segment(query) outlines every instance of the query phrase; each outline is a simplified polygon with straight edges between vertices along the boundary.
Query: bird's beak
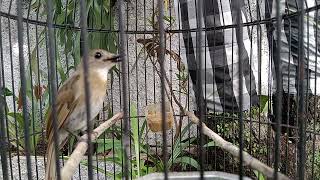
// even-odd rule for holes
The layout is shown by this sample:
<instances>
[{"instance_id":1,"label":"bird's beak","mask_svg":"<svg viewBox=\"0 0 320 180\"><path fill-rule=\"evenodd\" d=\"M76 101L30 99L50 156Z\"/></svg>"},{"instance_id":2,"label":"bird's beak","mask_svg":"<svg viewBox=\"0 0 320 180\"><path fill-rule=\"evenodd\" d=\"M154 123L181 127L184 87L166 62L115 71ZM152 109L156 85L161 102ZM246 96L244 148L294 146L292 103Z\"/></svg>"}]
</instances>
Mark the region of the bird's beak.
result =
<instances>
[{"instance_id":1,"label":"bird's beak","mask_svg":"<svg viewBox=\"0 0 320 180\"><path fill-rule=\"evenodd\" d=\"M121 62L122 60L121 55L117 54L119 55L114 55L113 57L103 60L106 61L111 61L116 63L117 62Z\"/></svg>"}]
</instances>

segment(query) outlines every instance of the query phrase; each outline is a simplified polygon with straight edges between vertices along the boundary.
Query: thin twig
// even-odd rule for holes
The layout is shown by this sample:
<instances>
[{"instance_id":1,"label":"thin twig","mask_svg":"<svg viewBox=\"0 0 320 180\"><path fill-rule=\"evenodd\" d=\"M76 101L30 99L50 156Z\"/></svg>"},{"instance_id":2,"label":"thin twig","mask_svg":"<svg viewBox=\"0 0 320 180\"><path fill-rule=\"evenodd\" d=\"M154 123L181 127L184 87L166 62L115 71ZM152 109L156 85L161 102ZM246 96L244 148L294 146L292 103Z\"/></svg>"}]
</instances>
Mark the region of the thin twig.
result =
<instances>
[{"instance_id":1,"label":"thin twig","mask_svg":"<svg viewBox=\"0 0 320 180\"><path fill-rule=\"evenodd\" d=\"M240 154L240 149L236 146L229 142L225 140L220 136L209 128L207 127L205 123L202 123L202 127L203 131L202 132L213 140L217 146L228 152L234 156L234 157L239 158ZM243 159L245 164L243 165L246 165L262 173L268 177L269 178L273 178L274 173L274 169L273 169L252 156L248 153L243 151ZM194 113L190 112L186 112L186 114L191 120L191 121L199 126L200 124L199 120L195 115ZM278 176L278 179L283 180L288 180L289 178L283 174L279 172L277 172Z\"/></svg>"},{"instance_id":2,"label":"thin twig","mask_svg":"<svg viewBox=\"0 0 320 180\"><path fill-rule=\"evenodd\" d=\"M86 141L82 141L80 142L79 142L68 160L65 164L61 171L61 179L64 180L70 180L83 157L86 152L88 148L88 142ZM123 117L123 113L121 112L115 115L111 118L100 125L95 129L93 131L91 135L91 140L94 141L109 128L114 124L120 119ZM87 134L81 136L81 139L87 140L88 138Z\"/></svg>"}]
</instances>

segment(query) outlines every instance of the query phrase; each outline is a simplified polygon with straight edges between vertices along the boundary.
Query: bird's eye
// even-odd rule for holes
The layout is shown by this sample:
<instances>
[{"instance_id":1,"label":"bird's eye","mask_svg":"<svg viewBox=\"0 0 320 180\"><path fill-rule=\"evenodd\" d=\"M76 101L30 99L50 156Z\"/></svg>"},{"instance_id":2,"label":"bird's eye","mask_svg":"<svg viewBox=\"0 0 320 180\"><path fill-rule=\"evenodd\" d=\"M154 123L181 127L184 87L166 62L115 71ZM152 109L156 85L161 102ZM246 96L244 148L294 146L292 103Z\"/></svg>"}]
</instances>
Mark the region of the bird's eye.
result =
<instances>
[{"instance_id":1,"label":"bird's eye","mask_svg":"<svg viewBox=\"0 0 320 180\"><path fill-rule=\"evenodd\" d=\"M102 56L102 54L100 52L96 52L95 57L96 59L100 59Z\"/></svg>"}]
</instances>

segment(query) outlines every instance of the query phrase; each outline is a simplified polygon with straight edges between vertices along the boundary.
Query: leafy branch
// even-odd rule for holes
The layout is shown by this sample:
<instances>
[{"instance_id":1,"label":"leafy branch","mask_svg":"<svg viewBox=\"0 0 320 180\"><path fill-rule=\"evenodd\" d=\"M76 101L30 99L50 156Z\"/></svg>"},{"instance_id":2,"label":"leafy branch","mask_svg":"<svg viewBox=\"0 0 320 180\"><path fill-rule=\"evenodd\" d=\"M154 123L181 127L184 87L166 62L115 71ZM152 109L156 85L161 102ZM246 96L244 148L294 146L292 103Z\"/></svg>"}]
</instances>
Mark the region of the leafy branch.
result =
<instances>
[{"instance_id":1,"label":"leafy branch","mask_svg":"<svg viewBox=\"0 0 320 180\"><path fill-rule=\"evenodd\" d=\"M46 56L47 27L36 26L36 32L37 38L34 46L30 47L29 51L29 61L26 70L26 88L27 102L31 104L31 110L28 115L30 124L30 132L32 135L32 142L31 151L34 152L38 142L43 123L41 120L44 119L49 108L49 89L46 84L48 77L47 70L41 67L41 59ZM54 29L55 41L57 73L58 83L61 84L67 79L69 73L73 69L81 62L80 31L76 28L79 24L79 1L75 0L53 0L53 23L60 27ZM88 42L89 48L101 48L114 53L117 51L117 36L114 30L114 15L113 10L114 0L86 0L87 6L87 23L89 28L96 29L96 31L88 32ZM22 114L22 100L21 87L19 87L19 95L14 100L17 105L17 111L9 110L8 108L7 118L9 122L10 136L16 137L16 141L10 143L19 149L24 149L23 137L24 135L21 130L25 124L25 120L20 118ZM31 0L31 8L37 15L41 19L46 19L47 12L47 0ZM109 32L100 32L101 29L109 30ZM118 69L113 69L116 73ZM13 94L9 96L14 96Z\"/></svg>"}]
</instances>

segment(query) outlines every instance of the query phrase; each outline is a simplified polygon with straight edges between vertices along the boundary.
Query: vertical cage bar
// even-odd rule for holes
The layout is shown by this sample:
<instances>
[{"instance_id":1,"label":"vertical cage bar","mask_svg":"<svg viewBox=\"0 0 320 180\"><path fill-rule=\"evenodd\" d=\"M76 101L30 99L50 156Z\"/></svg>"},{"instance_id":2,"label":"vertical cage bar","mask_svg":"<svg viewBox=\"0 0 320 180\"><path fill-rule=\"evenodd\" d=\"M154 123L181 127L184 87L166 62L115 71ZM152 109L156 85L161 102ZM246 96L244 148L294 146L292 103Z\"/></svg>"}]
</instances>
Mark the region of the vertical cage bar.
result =
<instances>
[{"instance_id":1,"label":"vertical cage bar","mask_svg":"<svg viewBox=\"0 0 320 180\"><path fill-rule=\"evenodd\" d=\"M61 179L60 172L59 153L58 143L59 135L57 132L58 128L57 121L56 106L57 88L56 63L56 59L55 55L56 53L55 51L54 38L53 15L53 7L52 0L48 0L47 2L48 12L47 16L48 30L48 55L49 61L48 65L49 71L48 76L48 80L50 84L50 102L52 106L51 108L53 125L53 139L55 146L55 159L56 167L57 179L59 180Z\"/></svg>"},{"instance_id":2,"label":"vertical cage bar","mask_svg":"<svg viewBox=\"0 0 320 180\"><path fill-rule=\"evenodd\" d=\"M274 57L274 61L276 80L276 103L275 105L277 106L275 114L276 122L276 126L275 147L275 159L274 168L275 172L274 175L274 179L278 179L278 177L277 172L279 168L280 156L280 124L282 121L282 78L281 61L280 57L281 41L281 23L282 21L280 11L281 6L280 1L281 0L276 0L276 20L277 18L276 25L276 34L277 42L276 42L278 49L275 53L276 53L275 59Z\"/></svg>"},{"instance_id":3,"label":"vertical cage bar","mask_svg":"<svg viewBox=\"0 0 320 180\"><path fill-rule=\"evenodd\" d=\"M27 162L27 173L28 179L32 180L32 170L31 166L30 149L30 143L29 145L30 140L30 136L29 127L30 121L28 115L27 105L26 92L26 86L25 67L23 47L23 28L22 5L22 1L18 0L16 1L17 9L17 20L18 40L19 61L20 74L21 84L21 91L23 107L22 106L23 111L24 127L24 135L25 151Z\"/></svg>"},{"instance_id":4,"label":"vertical cage bar","mask_svg":"<svg viewBox=\"0 0 320 180\"><path fill-rule=\"evenodd\" d=\"M12 37L11 34L11 22L9 16L7 19L8 25L8 29L9 29L8 33L9 45L10 63L10 68L11 72L14 72L13 57ZM17 111L16 104L14 98L12 98L12 101L11 101L13 105L14 115L15 133L16 144L17 143L19 143L19 139L20 141L22 137L20 137L18 132L17 117ZM18 150L17 152L18 171L18 178L21 179L21 171L20 154L21 154ZM14 80L14 73L11 73L10 75L11 80L12 92L16 92L16 86ZM12 6L12 1L10 1L9 9L9 13L11 12ZM3 82L5 85L5 81L3 76ZM6 116L8 112L6 110L5 112ZM4 67L3 63L2 66L3 67ZM5 75L4 73L3 71L3 75ZM7 138L10 139L10 137ZM11 162L10 165L12 164Z\"/></svg>"},{"instance_id":5,"label":"vertical cage bar","mask_svg":"<svg viewBox=\"0 0 320 180\"><path fill-rule=\"evenodd\" d=\"M92 156L92 149L93 149L91 141L91 137L92 129L90 121L91 121L91 117L90 96L90 85L89 78L88 51L87 30L87 18L86 7L86 3L84 0L80 0L80 26L81 30L80 41L80 46L82 50L82 54L83 68L85 97L86 114L88 139L87 138L88 146L88 177L89 179L93 179L93 175Z\"/></svg>"},{"instance_id":6,"label":"vertical cage bar","mask_svg":"<svg viewBox=\"0 0 320 180\"><path fill-rule=\"evenodd\" d=\"M139 116L139 107L140 109L139 100L140 96L139 91L139 83L140 83L139 79L138 64L135 69L136 81L136 115ZM141 153L140 146L135 147L135 151L138 151L138 157L135 158L139 159L139 160L137 164L138 171L138 177L142 176L141 175L139 172L140 172L141 166L140 160L141 158ZM138 11L138 0L135 0L135 5L136 3L135 10L136 8L135 13L136 16L135 21L135 31L138 31L138 16L139 18ZM136 41L135 44L135 62L138 63L139 57L138 50L138 46ZM138 121L137 123L138 127L138 135L140 138L140 133L142 136L142 133L140 127L140 119L138 116L137 118L133 120ZM138 140L134 140L140 144L142 144L141 143L140 139L136 139ZM137 34L134 34L134 39L137 40Z\"/></svg>"},{"instance_id":7,"label":"vertical cage bar","mask_svg":"<svg viewBox=\"0 0 320 180\"><path fill-rule=\"evenodd\" d=\"M147 63L144 63L144 81L145 89L144 87L145 97L145 107L148 106L148 86L149 88L147 81ZM143 11L143 15L144 19L143 24L143 31L145 32L147 29L147 13L146 6L144 6ZM149 130L147 125L146 127L146 131L145 129L146 136L145 138L147 143L149 141L149 137L148 132ZM147 55L146 54L146 50L147 49L143 48L143 59L146 59ZM147 155L147 161L149 161L149 148L148 148L146 153ZM146 37L146 33L143 33L143 38L145 41ZM149 173L149 166L147 166L147 168L146 172ZM146 0L143 0L143 4L146 4Z\"/></svg>"},{"instance_id":8,"label":"vertical cage bar","mask_svg":"<svg viewBox=\"0 0 320 180\"><path fill-rule=\"evenodd\" d=\"M288 33L289 31L289 43L288 41L289 47L291 47L292 40L291 37L291 29L292 25L291 24L291 20L289 20L289 28L290 26ZM289 144L288 143L288 138L286 141L286 158L285 160L286 162L288 158L287 155L288 157L288 153L289 147L288 149ZM282 83L286 83L288 87L287 90L288 94L290 94L290 81L288 77L288 81ZM288 111L287 111L286 120L286 125L289 126L289 119L290 115L289 111ZM290 107L290 98L288 95L287 100L287 107L286 105L287 110L288 110L289 110ZM289 58L289 65L291 62L291 55L290 57L291 52L291 48L289 48L289 54L288 52ZM290 76L290 66L288 66L288 76L289 78ZM285 173L289 172L288 171L288 169L286 165L285 167ZM289 134L289 128L287 128L286 133ZM287 6L286 4L286 8L288 8Z\"/></svg>"},{"instance_id":9,"label":"vertical cage bar","mask_svg":"<svg viewBox=\"0 0 320 180\"><path fill-rule=\"evenodd\" d=\"M1 162L3 179L6 180L8 179L8 169L7 150L7 146L5 130L6 130L5 119L5 112L4 110L6 102L5 95L5 89L4 84L2 81L4 75L2 75L2 68L1 64L3 64L3 59L2 48L2 34L1 29L2 31L1 24L1 15L0 17L0 46L1 50L0 59L0 146ZM2 1L0 1L0 8L1 7Z\"/></svg>"},{"instance_id":10,"label":"vertical cage bar","mask_svg":"<svg viewBox=\"0 0 320 180\"><path fill-rule=\"evenodd\" d=\"M129 66L129 62L127 64L127 84L127 88L128 104L127 102L128 108L128 118L131 122L131 104L130 83L131 85L130 81ZM133 179L132 162L131 164L132 150L131 152L132 146L132 138L130 134L131 127L131 123L132 122L128 123L128 131L127 133L129 137L129 148L128 153L129 151L128 157L130 157L130 163L128 163L128 167L130 170L130 175L129 179ZM126 3L126 8L125 6L126 14L126 21L125 28L126 26L126 31L129 31L129 21L131 17L129 15L129 3ZM125 40L126 48L126 54L129 54L129 46L128 39L130 38L126 38ZM128 56L128 61L129 61L129 57ZM129 37L129 35L126 36Z\"/></svg>"},{"instance_id":11,"label":"vertical cage bar","mask_svg":"<svg viewBox=\"0 0 320 180\"><path fill-rule=\"evenodd\" d=\"M173 90L173 88L169 87L169 92L167 92L168 97L169 101L169 106L172 107L173 107L173 95L175 95L171 93ZM172 73L173 69L172 68L172 59L170 55L169 57L169 70L170 74L169 76L170 82L173 82L173 78ZM171 8L168 6L166 10L167 10L167 13L169 13L169 27L166 29L171 30L172 30L172 23ZM174 133L171 133L171 150L169 151L173 152L174 137ZM169 51L172 52L172 38L173 37L169 36ZM174 116L174 121L177 122L177 118L178 117ZM173 158L173 153L171 153L170 158ZM168 0L168 4L171 4L171 0ZM178 127L176 130L177 131L179 131ZM180 83L180 79L178 83L179 85ZM171 162L171 166L173 163L174 162ZM180 154L181 152L181 147L180 149ZM180 74L180 71L177 73ZM174 115L176 114L174 113L173 113ZM181 100L180 101L181 103Z\"/></svg>"},{"instance_id":12,"label":"vertical cage bar","mask_svg":"<svg viewBox=\"0 0 320 180\"><path fill-rule=\"evenodd\" d=\"M3 22L1 16L0 17L0 71L1 69L0 74L2 73L2 77L0 79L0 84L2 79L2 88L4 88L6 87L5 80L4 65L2 39L2 30L1 23ZM9 123L7 116L7 109L5 108L6 106L7 100L6 96L3 96L3 103L1 102L4 106L2 110L4 110L3 113L3 119L5 122L6 123L4 127L5 127L7 135L6 137L9 144L8 145L10 144L10 137L9 128L7 128ZM12 160L11 155L12 153L10 148L8 146L6 150L6 148L2 149L7 151L3 151L6 152L8 151L8 156L10 170L10 175L9 174L7 175L12 177L13 177L12 164ZM4 174L4 179L9 177L7 177ZM19 153L17 153L18 157L19 159ZM3 89L5 93L5 89ZM18 169L19 171L19 167L18 165ZM1 97L1 92L0 95ZM4 161L6 161L8 162L7 160ZM0 6L1 8L1 4ZM12 92L14 92L13 90ZM0 89L1 90L1 87ZM15 104L14 105L15 107Z\"/></svg>"},{"instance_id":13,"label":"vertical cage bar","mask_svg":"<svg viewBox=\"0 0 320 180\"><path fill-rule=\"evenodd\" d=\"M165 59L165 37L164 22L163 17L164 19L163 0L158 0L159 20L158 18L159 26L160 48L159 60L160 64L161 78L160 76L161 84L161 102L162 126L162 141L163 139L162 150L164 169L164 179L167 180L168 178L167 159L167 143L166 124L166 115L165 110L166 106L165 101L165 78L166 74L164 65Z\"/></svg>"},{"instance_id":14,"label":"vertical cage bar","mask_svg":"<svg viewBox=\"0 0 320 180\"><path fill-rule=\"evenodd\" d=\"M202 47L203 41L202 30L202 26L203 6L203 0L200 0L196 1L196 9L197 7L196 14L197 29L196 36L196 58L198 62L197 65L197 91L200 95L197 96L199 104L198 103L199 115L200 124L199 122L200 136L200 145L199 149L200 161L200 179L204 179L204 158L205 156L203 152L203 144L204 144L202 124L204 116L204 113L206 113L204 101L204 97L202 95L203 94L202 87L202 79L203 81L202 72Z\"/></svg>"},{"instance_id":15,"label":"vertical cage bar","mask_svg":"<svg viewBox=\"0 0 320 180\"><path fill-rule=\"evenodd\" d=\"M243 25L241 21L241 2L238 0L235 1L236 21L236 37L238 49L238 53L239 71L239 143L240 153L239 151L240 156L239 160L240 162L239 171L240 179L243 179L244 172L243 163L243 148L244 150L243 141L243 111L242 113L243 107L243 63L242 61L244 45L243 44Z\"/></svg>"},{"instance_id":16,"label":"vertical cage bar","mask_svg":"<svg viewBox=\"0 0 320 180\"><path fill-rule=\"evenodd\" d=\"M37 145L35 135L37 133L35 127L35 115L36 109L35 111L35 106L34 99L37 97L34 97L34 93L32 93L31 98L31 115L30 119L33 119L31 124L32 130L31 130L33 146L32 148L34 149L33 154L34 152L34 161L37 162L38 162L38 158L37 155L38 153L36 145ZM31 56L31 52L30 33L30 26L29 21L27 21L26 26L26 30L28 49L28 53L27 51L28 57L28 62L30 66L29 65L30 86L34 88L33 83L32 68L35 68L31 61L32 57ZM35 164L35 171L36 179L39 179L38 163L36 163ZM31 7L31 0L28 5L27 19L31 18L30 17ZM39 86L40 89L40 84L38 84Z\"/></svg>"},{"instance_id":17,"label":"vertical cage bar","mask_svg":"<svg viewBox=\"0 0 320 180\"><path fill-rule=\"evenodd\" d=\"M157 80L156 77L157 69L154 65L152 69L153 71L153 101L155 104L157 100L156 99L156 90L157 86L156 84ZM153 18L152 16L153 21L155 21L157 17L155 13L156 13L155 6L156 6L155 3L156 0L152 0L152 14ZM154 133L155 145L155 152L156 150L155 154L158 155L158 151L159 147L158 142L158 137L157 133ZM156 59L153 55L152 60L154 63L156 60ZM152 43L156 43L156 41L153 37L152 42ZM155 163L158 163L158 159L157 159ZM155 35L157 35L156 32ZM159 78L161 78L160 76ZM158 22L159 24L159 21Z\"/></svg>"},{"instance_id":18,"label":"vertical cage bar","mask_svg":"<svg viewBox=\"0 0 320 180\"><path fill-rule=\"evenodd\" d=\"M301 1L298 1L299 12L298 27L299 36L298 41L298 74L299 88L298 93L298 126L299 135L298 152L298 178L300 179L304 179L305 177L305 173L304 169L305 163L305 130L306 132L305 124L305 120L306 120L304 116L305 106L305 102L304 94L305 96L304 83L305 64L304 43L304 17L305 9L304 7L305 3L303 0L299 0Z\"/></svg>"},{"instance_id":19,"label":"vertical cage bar","mask_svg":"<svg viewBox=\"0 0 320 180\"><path fill-rule=\"evenodd\" d=\"M130 140L130 134L129 127L130 121L128 109L128 78L128 57L126 56L127 48L125 44L126 40L126 35L124 31L124 23L123 19L124 9L124 5L123 0L120 0L116 3L118 3L119 29L120 35L119 33L120 39L120 46L119 50L120 55L123 59L122 60L121 67L122 89L122 95L123 125L124 130L123 139L123 147L124 163L122 169L124 169L123 171L123 175L126 180L129 179L129 166L130 158L129 160Z\"/></svg>"},{"instance_id":20,"label":"vertical cage bar","mask_svg":"<svg viewBox=\"0 0 320 180\"><path fill-rule=\"evenodd\" d=\"M313 117L313 123L312 134L313 132L312 139L312 148L311 171L311 177L315 177L315 161L316 155L315 157L316 147L316 122L317 118L316 118L318 113L316 110L316 108L314 108ZM318 80L316 74L317 76L318 60L318 52L319 44L316 42L320 41L318 39L318 25L319 19L318 21L319 15L318 8L315 13L316 22L315 23L315 40L316 44L315 49L316 49L315 58L315 76L314 83L316 86ZM316 91L317 93L317 86L314 87L315 97L317 96ZM316 99L318 98L314 98L313 103L316 104ZM318 6L318 2L316 1L315 0L316 6Z\"/></svg>"}]
</instances>

